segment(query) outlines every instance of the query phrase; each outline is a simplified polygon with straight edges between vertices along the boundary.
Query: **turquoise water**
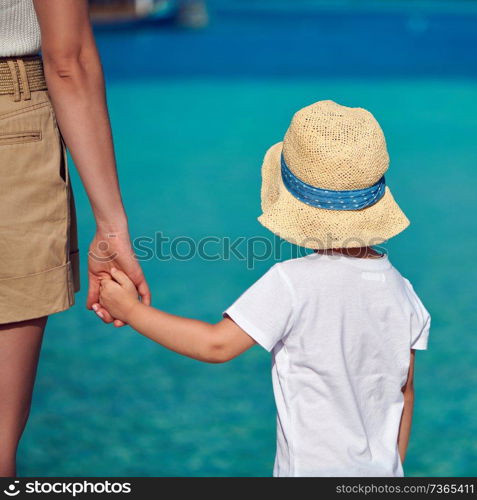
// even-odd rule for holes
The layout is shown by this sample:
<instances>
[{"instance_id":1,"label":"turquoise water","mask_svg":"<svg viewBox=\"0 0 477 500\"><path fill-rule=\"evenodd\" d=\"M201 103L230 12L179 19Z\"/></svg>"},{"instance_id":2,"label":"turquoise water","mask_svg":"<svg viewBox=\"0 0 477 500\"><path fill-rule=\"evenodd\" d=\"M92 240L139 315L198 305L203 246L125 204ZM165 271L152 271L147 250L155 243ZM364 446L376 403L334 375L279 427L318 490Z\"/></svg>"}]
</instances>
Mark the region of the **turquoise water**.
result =
<instances>
[{"instance_id":1,"label":"turquoise water","mask_svg":"<svg viewBox=\"0 0 477 500\"><path fill-rule=\"evenodd\" d=\"M415 420L406 469L409 476L463 476L477 473L477 392L475 327L476 317L474 285L477 275L472 252L476 242L473 206L475 184L477 89L474 81L419 79L358 80L346 79L264 79L244 80L171 78L110 82L109 98L124 196L129 211L133 236L153 236L156 230L172 237L267 235L255 219L259 213L260 161L267 147L282 137L293 111L316 100L330 98L347 105L360 105L373 111L386 131L392 161L388 181L395 196L412 221L412 227L388 244L391 260L412 282L433 316L430 349L417 355ZM271 391L269 354L257 347L227 365L210 366L172 354L127 329L107 328L84 308L86 284L83 265L83 288L76 308L51 318L46 336L31 419L20 451L20 472L24 475L53 476L270 476L274 454L274 405ZM194 258L187 262L144 262L156 305L174 313L215 321L223 310L273 262L259 262L252 271L240 260L209 262ZM93 226L85 197L75 174L83 263Z\"/></svg>"}]
</instances>

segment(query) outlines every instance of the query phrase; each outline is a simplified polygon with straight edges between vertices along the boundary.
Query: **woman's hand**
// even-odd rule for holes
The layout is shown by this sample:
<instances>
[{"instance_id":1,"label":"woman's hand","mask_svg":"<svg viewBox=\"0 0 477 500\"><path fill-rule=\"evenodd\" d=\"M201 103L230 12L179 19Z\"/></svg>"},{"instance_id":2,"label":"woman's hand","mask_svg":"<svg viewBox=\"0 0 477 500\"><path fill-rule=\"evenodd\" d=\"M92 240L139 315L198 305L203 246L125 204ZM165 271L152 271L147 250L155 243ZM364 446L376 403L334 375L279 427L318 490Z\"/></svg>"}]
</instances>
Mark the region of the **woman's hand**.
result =
<instances>
[{"instance_id":1,"label":"woman's hand","mask_svg":"<svg viewBox=\"0 0 477 500\"><path fill-rule=\"evenodd\" d=\"M138 303L139 305L138 292L134 284L125 273L114 268L111 268L111 277L105 278L101 280L100 291L100 304L114 317L126 323L129 316Z\"/></svg>"},{"instance_id":2,"label":"woman's hand","mask_svg":"<svg viewBox=\"0 0 477 500\"><path fill-rule=\"evenodd\" d=\"M98 316L106 323L110 323L114 321L115 326L124 326L124 322L112 316L105 308L100 305L99 295L101 280L110 277L113 268L123 271L133 283L142 301L146 305L150 305L151 299L150 291L142 271L132 249L128 231L115 231L107 232L102 230L98 230L90 246L88 257L88 265L89 287L87 302L87 308L95 310Z\"/></svg>"}]
</instances>

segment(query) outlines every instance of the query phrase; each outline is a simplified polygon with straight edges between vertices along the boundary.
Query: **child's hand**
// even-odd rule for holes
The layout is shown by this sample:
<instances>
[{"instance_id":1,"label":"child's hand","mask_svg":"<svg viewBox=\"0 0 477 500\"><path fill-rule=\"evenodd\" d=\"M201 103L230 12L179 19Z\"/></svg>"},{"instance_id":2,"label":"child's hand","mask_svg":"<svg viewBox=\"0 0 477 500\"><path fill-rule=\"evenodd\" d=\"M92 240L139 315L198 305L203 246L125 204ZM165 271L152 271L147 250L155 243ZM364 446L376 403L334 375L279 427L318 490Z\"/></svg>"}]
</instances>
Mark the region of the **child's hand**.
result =
<instances>
[{"instance_id":1,"label":"child's hand","mask_svg":"<svg viewBox=\"0 0 477 500\"><path fill-rule=\"evenodd\" d=\"M128 317L135 306L139 303L138 292L134 284L125 273L114 268L110 270L113 279L106 278L102 279L100 287L100 304L110 313L113 318L118 319L124 322L128 323Z\"/></svg>"}]
</instances>

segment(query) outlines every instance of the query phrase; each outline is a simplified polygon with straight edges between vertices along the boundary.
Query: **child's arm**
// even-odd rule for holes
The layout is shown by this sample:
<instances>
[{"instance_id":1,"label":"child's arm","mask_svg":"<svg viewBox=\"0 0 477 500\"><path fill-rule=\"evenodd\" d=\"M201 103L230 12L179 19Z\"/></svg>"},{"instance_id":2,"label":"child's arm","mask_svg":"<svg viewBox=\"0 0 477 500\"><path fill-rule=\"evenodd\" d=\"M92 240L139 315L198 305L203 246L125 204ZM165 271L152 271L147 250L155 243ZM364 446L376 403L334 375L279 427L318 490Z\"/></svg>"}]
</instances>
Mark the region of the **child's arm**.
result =
<instances>
[{"instance_id":1,"label":"child's arm","mask_svg":"<svg viewBox=\"0 0 477 500\"><path fill-rule=\"evenodd\" d=\"M202 321L175 316L142 304L138 299L138 293L132 281L121 271L112 268L111 274L114 280L106 279L101 282L100 302L114 318L124 321L140 333L169 349L189 357L202 361L213 363L225 362L237 356L254 345L255 341L230 319L226 318L215 324L210 324Z\"/></svg>"},{"instance_id":2,"label":"child's arm","mask_svg":"<svg viewBox=\"0 0 477 500\"><path fill-rule=\"evenodd\" d=\"M404 397L404 406L400 426L398 438L398 446L401 459L401 462L404 462L405 457L409 441L411 429L414 400L414 369L415 351L411 350L410 364L406 383L402 389Z\"/></svg>"}]
</instances>

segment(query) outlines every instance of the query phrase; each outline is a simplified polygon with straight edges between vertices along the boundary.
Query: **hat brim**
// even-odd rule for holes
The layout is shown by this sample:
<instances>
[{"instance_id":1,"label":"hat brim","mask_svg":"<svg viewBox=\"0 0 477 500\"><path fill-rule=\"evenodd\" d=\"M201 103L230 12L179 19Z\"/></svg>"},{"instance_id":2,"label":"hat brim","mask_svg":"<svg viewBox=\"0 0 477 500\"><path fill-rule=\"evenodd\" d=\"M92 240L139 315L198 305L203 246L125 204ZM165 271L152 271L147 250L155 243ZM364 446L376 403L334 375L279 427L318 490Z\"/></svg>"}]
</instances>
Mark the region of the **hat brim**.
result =
<instances>
[{"instance_id":1,"label":"hat brim","mask_svg":"<svg viewBox=\"0 0 477 500\"><path fill-rule=\"evenodd\" d=\"M292 243L303 247L315 249L348 248L378 245L403 231L411 223L395 201L388 187L386 187L384 196L375 204L360 210L352 211L320 209L306 204L295 198L284 185L281 176L280 159L283 143L281 142L271 147L266 153L262 167L262 185L261 196L263 214L257 219L261 224L275 234Z\"/></svg>"}]
</instances>

